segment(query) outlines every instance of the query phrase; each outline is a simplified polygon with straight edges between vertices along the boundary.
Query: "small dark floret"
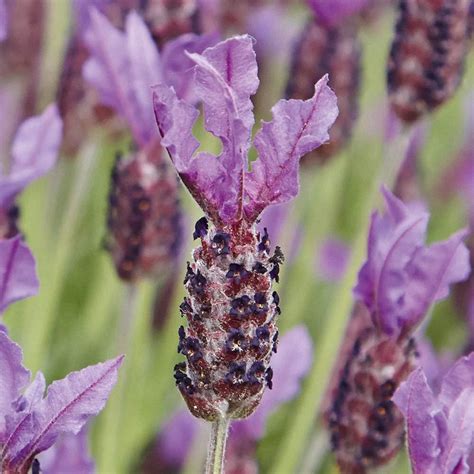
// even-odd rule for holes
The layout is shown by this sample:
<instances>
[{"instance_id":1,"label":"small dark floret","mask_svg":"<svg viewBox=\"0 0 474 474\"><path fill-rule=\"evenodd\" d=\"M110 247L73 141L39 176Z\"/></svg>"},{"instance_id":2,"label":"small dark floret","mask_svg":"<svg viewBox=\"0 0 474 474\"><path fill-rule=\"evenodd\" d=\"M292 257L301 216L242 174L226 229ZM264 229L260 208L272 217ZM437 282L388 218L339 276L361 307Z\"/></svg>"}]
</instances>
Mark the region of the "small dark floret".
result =
<instances>
[{"instance_id":1,"label":"small dark floret","mask_svg":"<svg viewBox=\"0 0 474 474\"><path fill-rule=\"evenodd\" d=\"M193 233L193 239L195 240L198 238L202 238L206 236L208 231L208 222L206 218L207 217L202 217L197 221L195 225L195 229Z\"/></svg>"}]
</instances>

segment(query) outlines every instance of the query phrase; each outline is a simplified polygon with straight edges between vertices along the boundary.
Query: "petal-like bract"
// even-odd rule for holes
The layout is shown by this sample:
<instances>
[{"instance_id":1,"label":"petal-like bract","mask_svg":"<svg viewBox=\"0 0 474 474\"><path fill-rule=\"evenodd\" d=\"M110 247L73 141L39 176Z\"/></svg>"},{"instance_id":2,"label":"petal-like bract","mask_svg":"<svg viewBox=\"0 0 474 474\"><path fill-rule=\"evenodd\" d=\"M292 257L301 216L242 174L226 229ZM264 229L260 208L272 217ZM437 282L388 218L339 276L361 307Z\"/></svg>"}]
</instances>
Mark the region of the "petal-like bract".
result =
<instances>
[{"instance_id":1,"label":"petal-like bract","mask_svg":"<svg viewBox=\"0 0 474 474\"><path fill-rule=\"evenodd\" d=\"M0 331L0 445L6 441L6 422L5 417L12 409L12 404L18 397L21 391L29 381L30 375L29 371L22 366L22 353L21 349L17 344L10 340L5 332Z\"/></svg>"},{"instance_id":2,"label":"petal-like bract","mask_svg":"<svg viewBox=\"0 0 474 474\"><path fill-rule=\"evenodd\" d=\"M298 175L299 159L305 154L318 147L329 139L328 130L334 122L337 116L336 96L327 85L329 77L325 76L316 84L314 96L306 101L296 100L281 100L272 108L273 118L272 122L264 122L254 141L254 145L258 152L259 157L252 165L252 171L246 173L245 196L245 216L248 221L253 222L266 206L287 201L296 196L299 189L299 179Z\"/></svg>"},{"instance_id":3,"label":"petal-like bract","mask_svg":"<svg viewBox=\"0 0 474 474\"><path fill-rule=\"evenodd\" d=\"M393 399L404 415L406 419L408 443L408 449L414 474L432 473L437 474L460 474L469 472L468 459L472 450L474 438L474 363L474 352L468 356L461 358L444 377L441 390L438 396L434 395L421 368L415 370L394 394Z\"/></svg>"},{"instance_id":4,"label":"petal-like bract","mask_svg":"<svg viewBox=\"0 0 474 474\"><path fill-rule=\"evenodd\" d=\"M54 382L49 386L46 397L40 402L32 407L32 411L25 416L14 429L3 449L3 464L10 469L19 469L29 464L36 454L51 447L59 435L66 433L77 434L89 418L98 414L102 409L117 379L117 371L123 360L123 355L114 359L71 373L64 379Z\"/></svg>"},{"instance_id":5,"label":"petal-like bract","mask_svg":"<svg viewBox=\"0 0 474 474\"><path fill-rule=\"evenodd\" d=\"M50 105L41 115L30 118L23 122L16 134L12 148L12 159L9 172L6 176L0 175L0 207L8 207L13 199L26 185L50 171L56 161L61 140L62 124L56 105Z\"/></svg>"},{"instance_id":6,"label":"petal-like bract","mask_svg":"<svg viewBox=\"0 0 474 474\"><path fill-rule=\"evenodd\" d=\"M358 282L354 290L356 297L366 305L370 311L375 325L380 329L390 335L412 330L426 313L432 303L447 296L450 284L465 279L469 273L468 252L462 240L465 236L464 230L454 234L448 240L434 244L429 247L425 246L425 237L428 220L428 214L416 208L409 208L384 188L383 191L388 212L382 216L376 212L372 217L368 241L368 259L359 272Z\"/></svg>"},{"instance_id":7,"label":"petal-like bract","mask_svg":"<svg viewBox=\"0 0 474 474\"><path fill-rule=\"evenodd\" d=\"M217 157L204 152L193 155L199 144L192 134L192 129L197 116L197 110L180 100L172 89L159 85L154 88L154 105L157 122L163 138L162 145L167 147L177 171L195 199L214 223L228 225L245 219L249 224L253 223L266 206L291 200L298 193L298 162L300 157L328 140L328 130L337 116L336 98L327 85L327 77L316 84L314 97L306 101L295 100L281 101L273 108L273 120L265 124L255 138L255 147L260 154L251 172L247 171L251 131L254 121L250 96L255 93L258 85L257 68L252 40L248 35L232 38L204 51L203 55L195 54L188 55L195 61L195 93L204 102L204 124L206 129L222 141L222 153Z\"/></svg>"},{"instance_id":8,"label":"petal-like bract","mask_svg":"<svg viewBox=\"0 0 474 474\"><path fill-rule=\"evenodd\" d=\"M90 50L91 56L85 64L83 70L83 75L99 92L101 100L104 104L113 108L124 118L131 129L135 140L142 145L146 144L156 133L156 128L153 122L153 111L151 103L151 86L156 82L162 80L161 67L159 55L148 30L136 13L131 12L127 18L125 34L113 27L105 17L94 9L90 14L91 19L90 26L86 31L84 39Z\"/></svg>"},{"instance_id":9,"label":"petal-like bract","mask_svg":"<svg viewBox=\"0 0 474 474\"><path fill-rule=\"evenodd\" d=\"M36 294L38 290L39 284L36 274L34 258L29 249L22 241L20 235L11 239L0 240L0 314L13 302Z\"/></svg>"}]
</instances>

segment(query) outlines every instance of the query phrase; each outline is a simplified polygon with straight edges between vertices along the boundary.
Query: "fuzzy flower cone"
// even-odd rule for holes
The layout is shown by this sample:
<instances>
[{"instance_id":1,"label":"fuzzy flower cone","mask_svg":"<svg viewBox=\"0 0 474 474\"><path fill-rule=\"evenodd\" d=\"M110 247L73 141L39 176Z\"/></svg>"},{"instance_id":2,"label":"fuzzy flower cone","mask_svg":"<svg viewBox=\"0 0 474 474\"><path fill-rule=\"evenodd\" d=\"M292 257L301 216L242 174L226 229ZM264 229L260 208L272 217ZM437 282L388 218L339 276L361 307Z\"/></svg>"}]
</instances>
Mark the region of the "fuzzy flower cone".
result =
<instances>
[{"instance_id":1,"label":"fuzzy flower cone","mask_svg":"<svg viewBox=\"0 0 474 474\"><path fill-rule=\"evenodd\" d=\"M468 48L468 38L469 0L400 0L399 5L399 15L396 25L395 36L392 44L388 63L387 84L392 109L403 122L410 123L447 101L455 92L461 81L464 61Z\"/></svg>"},{"instance_id":2,"label":"fuzzy flower cone","mask_svg":"<svg viewBox=\"0 0 474 474\"><path fill-rule=\"evenodd\" d=\"M345 343L342 349L343 359L338 362L336 381L332 391L331 401L326 416L331 434L331 442L339 467L343 473L364 473L389 461L402 447L404 436L404 417L391 400L394 392L417 366L417 350L413 333L427 313L432 304L448 296L449 286L453 283L466 279L469 273L469 254L463 242L466 232L460 231L454 234L447 240L426 246L425 242L428 214L416 208L409 208L384 188L387 211L384 215L373 213L368 240L368 259L359 272L358 282L354 290L359 305L349 324Z\"/></svg>"},{"instance_id":3,"label":"fuzzy flower cone","mask_svg":"<svg viewBox=\"0 0 474 474\"><path fill-rule=\"evenodd\" d=\"M328 140L328 130L337 116L336 98L327 85L327 76L317 83L313 97L307 101L281 100L273 109L273 120L262 125L253 142L259 156L249 172L248 160L251 132L254 121L250 97L258 88L257 66L251 37L243 36L230 39L204 51L203 55L189 54L195 63L195 92L203 102L205 128L222 141L222 150L218 158L207 152L195 153L199 144L191 133L199 112L195 108L178 99L173 89L163 85L154 87L154 109L163 144L167 148L178 174L206 215L196 223L194 238L200 240L200 245L193 251L184 282L188 293L180 309L188 324L180 327L178 351L186 356L186 362L176 365L175 376L178 387L194 415L210 421L246 417L256 409L266 386L272 387L271 355L277 344L276 318L279 312L279 297L272 287L278 276L283 256L278 246L271 254L268 234L256 231L256 219L267 206L287 201L298 193L298 162L300 157Z\"/></svg>"},{"instance_id":4,"label":"fuzzy flower cone","mask_svg":"<svg viewBox=\"0 0 474 474\"><path fill-rule=\"evenodd\" d=\"M315 151L304 158L303 163L319 163L338 153L349 141L358 112L360 73L360 56L361 48L357 34L357 25L348 16L355 13L354 9L363 7L364 2L356 2L354 8L350 9L347 4L352 2L342 1L335 5L331 5L323 0L309 2L316 16L308 21L297 42L292 55L292 61L286 93L286 98L306 99L312 96L314 83L328 73L331 79L331 85L338 99L339 115L330 132L330 142L320 147Z\"/></svg>"}]
</instances>

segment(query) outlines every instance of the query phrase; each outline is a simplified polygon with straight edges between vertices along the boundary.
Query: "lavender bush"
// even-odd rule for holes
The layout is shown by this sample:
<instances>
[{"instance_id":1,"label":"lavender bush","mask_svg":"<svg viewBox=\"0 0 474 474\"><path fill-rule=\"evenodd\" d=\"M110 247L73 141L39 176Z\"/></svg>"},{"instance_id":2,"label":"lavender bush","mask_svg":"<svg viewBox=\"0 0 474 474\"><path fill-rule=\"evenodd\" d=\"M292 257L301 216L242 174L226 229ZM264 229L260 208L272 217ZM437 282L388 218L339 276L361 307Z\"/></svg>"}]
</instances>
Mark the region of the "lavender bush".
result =
<instances>
[{"instance_id":1,"label":"lavender bush","mask_svg":"<svg viewBox=\"0 0 474 474\"><path fill-rule=\"evenodd\" d=\"M474 469L472 385L473 375L473 160L472 119L473 115L472 0L247 0L236 2L225 0L0 0L0 471L10 474L169 473L364 473L373 472L429 474L468 473Z\"/></svg>"}]
</instances>

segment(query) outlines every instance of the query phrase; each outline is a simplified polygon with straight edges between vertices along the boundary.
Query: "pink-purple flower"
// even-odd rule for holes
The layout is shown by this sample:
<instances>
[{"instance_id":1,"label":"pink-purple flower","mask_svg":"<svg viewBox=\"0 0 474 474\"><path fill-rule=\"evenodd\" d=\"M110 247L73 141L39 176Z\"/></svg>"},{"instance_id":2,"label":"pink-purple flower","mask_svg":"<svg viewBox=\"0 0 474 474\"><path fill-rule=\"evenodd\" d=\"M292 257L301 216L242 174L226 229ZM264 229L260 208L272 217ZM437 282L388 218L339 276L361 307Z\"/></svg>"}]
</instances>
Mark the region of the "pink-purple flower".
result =
<instances>
[{"instance_id":1,"label":"pink-purple flower","mask_svg":"<svg viewBox=\"0 0 474 474\"><path fill-rule=\"evenodd\" d=\"M6 474L26 473L39 453L50 448L60 435L67 433L77 434L89 418L98 414L102 409L117 379L117 371L123 360L123 356L71 373L66 378L52 383L44 396L46 385L43 373L39 372L31 382L29 371L22 366L22 352L19 346L12 341L5 332L0 332L0 460L1 471Z\"/></svg>"},{"instance_id":2,"label":"pink-purple flower","mask_svg":"<svg viewBox=\"0 0 474 474\"><path fill-rule=\"evenodd\" d=\"M408 450L412 468L414 474L466 474L470 471L468 463L468 459L472 451L474 438L474 352L468 356L459 359L444 377L439 392L434 392L430 386L424 373L421 368L416 369L394 394L393 399L406 418Z\"/></svg>"},{"instance_id":3,"label":"pink-purple flower","mask_svg":"<svg viewBox=\"0 0 474 474\"><path fill-rule=\"evenodd\" d=\"M32 296L37 293L39 285L36 273L36 266L34 258L29 249L22 241L19 235L13 238L0 240L0 316L10 304L18 300Z\"/></svg>"},{"instance_id":4,"label":"pink-purple flower","mask_svg":"<svg viewBox=\"0 0 474 474\"><path fill-rule=\"evenodd\" d=\"M42 114L25 120L18 129L11 150L11 158L7 172L0 172L0 209L6 209L11 205L15 197L31 182L49 172L55 163L61 139L62 123L55 105L50 105Z\"/></svg>"},{"instance_id":5,"label":"pink-purple flower","mask_svg":"<svg viewBox=\"0 0 474 474\"><path fill-rule=\"evenodd\" d=\"M470 271L468 251L463 242L467 231L463 230L454 233L449 239L426 246L425 241L429 215L424 211L410 208L384 188L383 190L387 211L382 215L376 212L372 215L368 241L368 258L359 273L358 282L354 290L356 298L364 303L370 311L374 325L381 331L389 335L408 334L415 328L427 312L431 304L447 297L451 283L466 279Z\"/></svg>"},{"instance_id":6,"label":"pink-purple flower","mask_svg":"<svg viewBox=\"0 0 474 474\"><path fill-rule=\"evenodd\" d=\"M252 164L252 170L248 171L248 154L251 144L251 131L254 124L253 107L250 98L258 88L257 68L252 40L248 35L232 38L204 51L203 55L189 54L195 62L195 92L203 102L205 128L222 141L222 151L218 157L206 152L195 153L199 144L191 132L198 115L198 110L178 98L173 90L161 84L154 87L154 103L156 119L163 138L162 143L168 150L179 175L195 199L215 224L228 224L244 221L251 225L268 205L286 202L297 195L299 183L298 176L298 162L300 157L328 140L328 130L337 116L336 98L327 85L328 77L324 78L317 83L313 97L307 101L293 100L281 100L272 108L273 120L262 125L253 142L259 156Z\"/></svg>"}]
</instances>

